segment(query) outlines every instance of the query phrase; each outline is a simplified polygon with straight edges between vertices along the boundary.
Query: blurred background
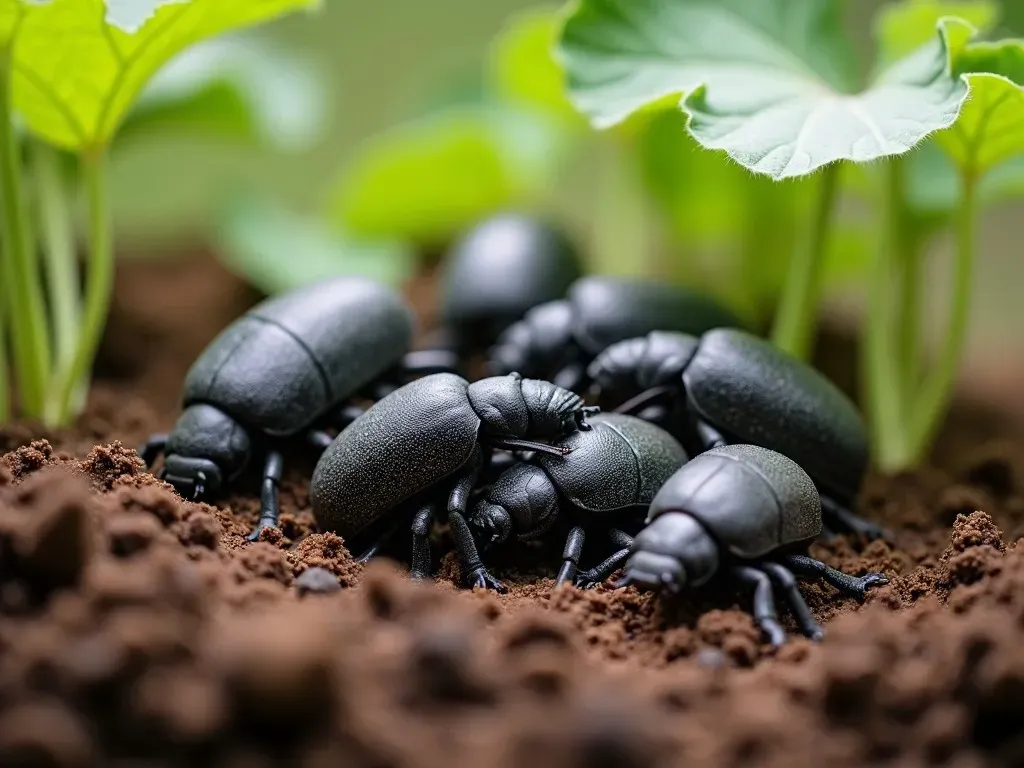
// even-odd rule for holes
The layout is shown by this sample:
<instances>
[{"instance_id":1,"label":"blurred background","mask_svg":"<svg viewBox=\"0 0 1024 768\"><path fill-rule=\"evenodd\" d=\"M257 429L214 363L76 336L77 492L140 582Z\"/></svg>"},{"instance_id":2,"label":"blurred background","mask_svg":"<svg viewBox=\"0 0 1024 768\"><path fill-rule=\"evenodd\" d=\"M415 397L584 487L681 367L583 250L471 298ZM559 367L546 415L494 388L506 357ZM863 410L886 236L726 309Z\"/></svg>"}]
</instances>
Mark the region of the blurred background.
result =
<instances>
[{"instance_id":1,"label":"blurred background","mask_svg":"<svg viewBox=\"0 0 1024 768\"><path fill-rule=\"evenodd\" d=\"M302 242L330 253L351 251L354 265L386 260L388 279L404 280L437 255L464 222L502 207L535 208L562 223L584 246L596 271L653 273L708 286L759 318L769 313L775 277L784 273L785 241L763 256L765 277L751 292L737 283L759 267L727 253L735 233L735 210L705 210L693 188L736 171L716 168L702 175L709 158L688 145L679 120L666 119L621 136L595 136L549 94L533 92L513 63L544 41L544 8L528 0L376 0L328 0L317 16L296 15L237 41L239 45L274 51L288 66L263 67L256 89L265 101L274 141L240 142L201 131L180 131L170 122L158 141L121 141L113 160L119 255L125 259L167 259L209 248L252 273L252 262L275 256L287 262ZM1024 347L1017 331L1024 322L1020 243L1024 241L1024 197L990 206L982 226L972 329L965 372L980 389L1014 391L1024 376ZM840 320L857 316L863 289L859 278L873 248L871 225L842 237L829 272L830 311ZM846 24L867 53L872 49L871 19L881 0L850 0ZM948 236L942 233L934 243L928 274L936 312L945 306ZM458 200L463 192L473 199L447 219L421 207L424 198ZM1024 1L1004 0L1004 28L1024 33ZM864 205L858 200L859 170L847 177L849 221L862 221ZM785 204L801 209L801 188L790 184ZM260 289L272 290L281 276L267 274ZM187 65L201 70L205 63L198 54ZM482 180L466 170L488 170ZM207 65L224 66L210 53Z\"/></svg>"}]
</instances>

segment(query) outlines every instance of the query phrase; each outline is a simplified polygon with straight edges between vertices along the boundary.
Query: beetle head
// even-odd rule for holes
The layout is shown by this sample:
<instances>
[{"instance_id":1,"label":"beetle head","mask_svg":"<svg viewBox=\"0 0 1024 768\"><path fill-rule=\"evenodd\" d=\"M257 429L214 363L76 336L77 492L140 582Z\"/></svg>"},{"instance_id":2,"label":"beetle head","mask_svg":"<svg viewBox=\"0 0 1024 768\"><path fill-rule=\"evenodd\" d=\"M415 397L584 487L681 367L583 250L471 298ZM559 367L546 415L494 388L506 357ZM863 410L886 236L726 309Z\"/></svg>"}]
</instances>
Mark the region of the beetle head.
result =
<instances>
[{"instance_id":1,"label":"beetle head","mask_svg":"<svg viewBox=\"0 0 1024 768\"><path fill-rule=\"evenodd\" d=\"M162 478L173 485L185 499L196 499L214 493L227 481L232 479L240 473L249 460L251 441L245 429L232 418L213 406L198 403L185 409L168 438Z\"/></svg>"},{"instance_id":2,"label":"beetle head","mask_svg":"<svg viewBox=\"0 0 1024 768\"><path fill-rule=\"evenodd\" d=\"M512 520L508 510L501 506L482 499L474 509L468 521L474 537L483 551L487 551L508 539L512 531Z\"/></svg>"}]
</instances>

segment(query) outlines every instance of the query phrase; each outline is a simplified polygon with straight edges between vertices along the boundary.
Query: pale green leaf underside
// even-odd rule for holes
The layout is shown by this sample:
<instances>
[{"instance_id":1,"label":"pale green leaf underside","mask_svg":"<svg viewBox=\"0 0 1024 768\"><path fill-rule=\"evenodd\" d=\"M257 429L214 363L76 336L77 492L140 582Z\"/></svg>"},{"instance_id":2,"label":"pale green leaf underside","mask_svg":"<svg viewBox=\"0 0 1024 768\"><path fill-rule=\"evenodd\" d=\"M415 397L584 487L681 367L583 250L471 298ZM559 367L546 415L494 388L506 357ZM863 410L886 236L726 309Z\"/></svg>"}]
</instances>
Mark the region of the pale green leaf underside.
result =
<instances>
[{"instance_id":1,"label":"pale green leaf underside","mask_svg":"<svg viewBox=\"0 0 1024 768\"><path fill-rule=\"evenodd\" d=\"M564 148L558 124L529 112L484 106L454 109L386 131L362 146L334 184L329 199L328 217L347 231L374 237L393 237L420 243L442 242L480 218L505 207L531 205L556 170Z\"/></svg>"},{"instance_id":2,"label":"pale green leaf underside","mask_svg":"<svg viewBox=\"0 0 1024 768\"><path fill-rule=\"evenodd\" d=\"M33 131L54 145L74 150L106 146L146 83L161 66L189 45L225 32L258 24L295 10L318 5L319 0L189 0L159 6L133 35L107 22L107 8L103 0L53 0L49 4L27 7L13 47L15 106Z\"/></svg>"},{"instance_id":3,"label":"pale green leaf underside","mask_svg":"<svg viewBox=\"0 0 1024 768\"><path fill-rule=\"evenodd\" d=\"M937 25L944 17L955 17L970 23L981 33L989 32L999 22L1000 8L998 0L903 0L883 5L879 10L874 21L875 34L881 63L889 64L913 52L933 39Z\"/></svg>"},{"instance_id":4,"label":"pale green leaf underside","mask_svg":"<svg viewBox=\"0 0 1024 768\"><path fill-rule=\"evenodd\" d=\"M965 82L949 72L948 38L967 38L974 31L963 22L945 19L930 43L886 70L867 90L856 94L842 92L843 79L828 54L835 43L836 20L826 12L835 4L816 0L777 0L754 4L748 0L582 0L564 27L560 51L567 68L573 102L599 127L612 126L646 104L670 94L681 94L681 107L691 118L690 131L703 147L722 150L748 169L779 179L802 176L837 160L865 162L906 152L931 133L953 124L968 90ZM771 14L790 23L771 25L762 17Z\"/></svg>"},{"instance_id":5,"label":"pale green leaf underside","mask_svg":"<svg viewBox=\"0 0 1024 768\"><path fill-rule=\"evenodd\" d=\"M220 218L217 235L218 256L227 267L266 293L275 294L338 275L358 275L396 286L411 276L415 266L415 258L409 247L397 242L363 241L328 230L323 224L281 209L264 199L246 194L233 199Z\"/></svg>"},{"instance_id":6,"label":"pale green leaf underside","mask_svg":"<svg viewBox=\"0 0 1024 768\"><path fill-rule=\"evenodd\" d=\"M1005 161L1024 152L1024 72L1024 40L1010 40L997 43L980 43L967 46L957 55L956 67L966 74L970 87L970 96L963 109L961 117L953 127L937 136L938 142L960 168L972 173L980 174Z\"/></svg>"}]
</instances>

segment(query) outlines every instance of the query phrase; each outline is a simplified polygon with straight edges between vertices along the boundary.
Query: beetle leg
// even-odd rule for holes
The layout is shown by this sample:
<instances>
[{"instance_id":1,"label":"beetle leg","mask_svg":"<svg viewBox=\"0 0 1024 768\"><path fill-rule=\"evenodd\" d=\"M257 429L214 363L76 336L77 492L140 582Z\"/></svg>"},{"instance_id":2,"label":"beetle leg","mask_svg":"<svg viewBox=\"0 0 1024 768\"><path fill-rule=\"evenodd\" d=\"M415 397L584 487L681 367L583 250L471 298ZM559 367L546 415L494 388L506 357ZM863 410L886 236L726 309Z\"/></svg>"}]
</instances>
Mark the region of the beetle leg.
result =
<instances>
[{"instance_id":1,"label":"beetle leg","mask_svg":"<svg viewBox=\"0 0 1024 768\"><path fill-rule=\"evenodd\" d=\"M753 614L755 621L767 637L772 645L777 647L783 645L786 640L785 632L779 623L772 590L772 583L766 574L750 566L732 566L731 571L732 575L740 582L754 588L753 605Z\"/></svg>"},{"instance_id":2,"label":"beetle leg","mask_svg":"<svg viewBox=\"0 0 1024 768\"><path fill-rule=\"evenodd\" d=\"M365 550L355 560L361 564L365 564L375 557L381 548L391 537L402 523L402 518L389 525L383 533Z\"/></svg>"},{"instance_id":3,"label":"beetle leg","mask_svg":"<svg viewBox=\"0 0 1024 768\"><path fill-rule=\"evenodd\" d=\"M578 588L585 589L591 588L604 581L621 566L629 557L633 542L633 537L618 529L612 529L607 532L612 543L620 549L594 567L578 574L575 583Z\"/></svg>"},{"instance_id":4,"label":"beetle leg","mask_svg":"<svg viewBox=\"0 0 1024 768\"><path fill-rule=\"evenodd\" d=\"M248 538L251 543L258 540L260 533L263 529L277 526L280 512L278 494L280 481L283 473L283 455L278 451L272 450L268 453L264 469L261 491L261 512L257 525Z\"/></svg>"},{"instance_id":5,"label":"beetle leg","mask_svg":"<svg viewBox=\"0 0 1024 768\"><path fill-rule=\"evenodd\" d=\"M810 578L821 579L835 588L843 594L863 599L867 590L873 587L887 584L888 580L883 574L872 572L868 573L861 577L851 576L829 566L822 562L803 555L789 555L780 558L780 562L789 569L799 574Z\"/></svg>"},{"instance_id":6,"label":"beetle leg","mask_svg":"<svg viewBox=\"0 0 1024 768\"><path fill-rule=\"evenodd\" d=\"M805 600L799 590L797 581L793 574L782 565L772 562L765 562L757 564L759 569L768 575L775 587L780 591L793 614L804 635L815 641L819 641L824 636L824 632L813 616Z\"/></svg>"},{"instance_id":7,"label":"beetle leg","mask_svg":"<svg viewBox=\"0 0 1024 768\"><path fill-rule=\"evenodd\" d=\"M571 581L575 582L579 561L585 541L585 532L583 528L577 525L570 530L563 551L563 562L556 579L556 587Z\"/></svg>"},{"instance_id":8,"label":"beetle leg","mask_svg":"<svg viewBox=\"0 0 1024 768\"><path fill-rule=\"evenodd\" d=\"M148 468L152 465L160 454L164 452L168 439L168 434L161 433L150 436L144 445L137 449L138 454Z\"/></svg>"},{"instance_id":9,"label":"beetle leg","mask_svg":"<svg viewBox=\"0 0 1024 768\"><path fill-rule=\"evenodd\" d=\"M885 531L880 526L853 513L827 496L821 495L822 513L829 523L830 529L848 532L855 534L862 534L870 540L886 538Z\"/></svg>"},{"instance_id":10,"label":"beetle leg","mask_svg":"<svg viewBox=\"0 0 1024 768\"><path fill-rule=\"evenodd\" d=\"M417 580L424 580L430 578L431 556L429 538L429 534L435 510L433 503L427 503L415 513L411 529L412 540L410 578Z\"/></svg>"},{"instance_id":11,"label":"beetle leg","mask_svg":"<svg viewBox=\"0 0 1024 768\"><path fill-rule=\"evenodd\" d=\"M695 424L695 428L699 439L704 446L705 450L709 450L720 447L726 446L728 442L721 433L705 421L698 419Z\"/></svg>"},{"instance_id":12,"label":"beetle leg","mask_svg":"<svg viewBox=\"0 0 1024 768\"><path fill-rule=\"evenodd\" d=\"M463 578L470 586L504 592L507 588L489 574L482 562L472 533L465 519L465 515L473 487L479 474L482 462L482 452L478 444L474 449L474 453L466 469L456 482L449 496L447 512L450 526L461 562Z\"/></svg>"},{"instance_id":13,"label":"beetle leg","mask_svg":"<svg viewBox=\"0 0 1024 768\"><path fill-rule=\"evenodd\" d=\"M331 445L334 439L329 433L323 430L315 429L309 431L306 436L307 442L314 447L322 451Z\"/></svg>"}]
</instances>

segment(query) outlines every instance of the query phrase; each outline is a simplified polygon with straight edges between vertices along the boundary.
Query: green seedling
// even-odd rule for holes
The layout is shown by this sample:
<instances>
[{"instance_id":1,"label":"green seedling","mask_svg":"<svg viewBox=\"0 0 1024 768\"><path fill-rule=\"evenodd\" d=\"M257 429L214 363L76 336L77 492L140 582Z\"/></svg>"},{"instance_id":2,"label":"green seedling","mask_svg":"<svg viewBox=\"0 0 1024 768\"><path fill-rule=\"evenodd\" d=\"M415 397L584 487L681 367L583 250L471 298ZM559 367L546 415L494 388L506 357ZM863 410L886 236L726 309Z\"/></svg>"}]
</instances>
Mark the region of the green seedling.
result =
<instances>
[{"instance_id":1,"label":"green seedling","mask_svg":"<svg viewBox=\"0 0 1024 768\"><path fill-rule=\"evenodd\" d=\"M317 5L317 0L188 0L166 4L153 0L132 4L108 4L100 0L1 1L0 6L0 188L3 204L0 219L4 235L5 320L22 414L56 424L66 423L77 412L106 319L113 282L113 248L105 169L109 148L152 77L168 61L192 45L227 32L268 21L288 12ZM74 155L88 210L88 253L84 295L78 301L76 265L66 206L67 196L53 149ZM42 235L35 235L15 125L15 113L41 147L32 145L32 169ZM35 256L37 243L44 249L50 304L49 319ZM0 394L0 417L9 415L9 391L6 386Z\"/></svg>"},{"instance_id":2,"label":"green seedling","mask_svg":"<svg viewBox=\"0 0 1024 768\"><path fill-rule=\"evenodd\" d=\"M872 285L867 344L868 393L875 421L875 450L881 467L893 470L920 463L930 449L952 396L967 334L978 215L984 204L1024 192L1024 42L1015 39L992 43L973 41L970 34L962 33L950 40L951 72L967 81L971 95L955 125L935 136L928 150L910 164L892 163L888 175L888 242L881 252ZM956 235L951 298L942 345L932 369L925 371L920 328L924 249L932 236L949 226ZM983 32L996 26L999 8L988 2L939 3L914 0L893 5L881 13L877 24L884 38L899 39L891 30L899 29L910 38L951 8L970 16Z\"/></svg>"},{"instance_id":3,"label":"green seedling","mask_svg":"<svg viewBox=\"0 0 1024 768\"><path fill-rule=\"evenodd\" d=\"M615 125L643 106L672 97L688 117L690 134L703 148L722 151L746 169L780 181L820 172L804 243L794 253L775 324L774 339L781 347L802 358L809 353L821 287L822 268L833 225L842 161L865 163L907 152L933 132L954 123L967 92L967 85L950 71L949 35L958 32L965 23L951 20L942 24L929 42L883 70L866 88L858 88L855 61L840 24L840 3L821 0L666 0L579 0L568 15L558 50L569 75L570 94L577 107L599 128Z\"/></svg>"}]
</instances>

